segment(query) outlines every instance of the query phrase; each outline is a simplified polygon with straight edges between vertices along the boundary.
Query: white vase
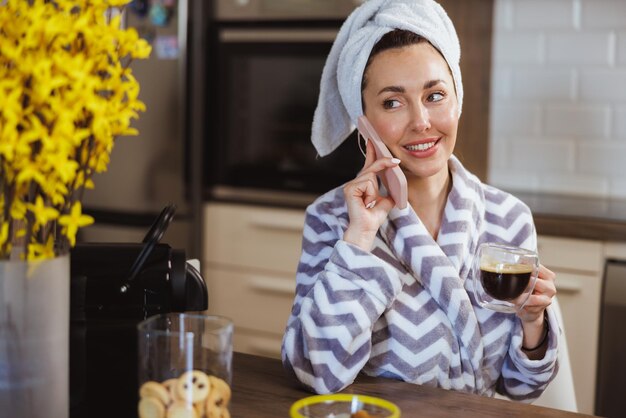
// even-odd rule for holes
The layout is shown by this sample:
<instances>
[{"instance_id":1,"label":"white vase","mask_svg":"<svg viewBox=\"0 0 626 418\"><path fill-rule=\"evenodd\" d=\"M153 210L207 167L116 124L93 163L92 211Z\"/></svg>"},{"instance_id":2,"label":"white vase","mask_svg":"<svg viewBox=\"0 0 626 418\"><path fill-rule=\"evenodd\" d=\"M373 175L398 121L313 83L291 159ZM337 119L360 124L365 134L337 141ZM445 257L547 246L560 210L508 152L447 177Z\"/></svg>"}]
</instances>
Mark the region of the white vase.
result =
<instances>
[{"instance_id":1,"label":"white vase","mask_svg":"<svg viewBox=\"0 0 626 418\"><path fill-rule=\"evenodd\" d=\"M52 259L39 261L0 261L0 416L16 418L67 418L69 414L69 311L70 271L69 254Z\"/></svg>"}]
</instances>

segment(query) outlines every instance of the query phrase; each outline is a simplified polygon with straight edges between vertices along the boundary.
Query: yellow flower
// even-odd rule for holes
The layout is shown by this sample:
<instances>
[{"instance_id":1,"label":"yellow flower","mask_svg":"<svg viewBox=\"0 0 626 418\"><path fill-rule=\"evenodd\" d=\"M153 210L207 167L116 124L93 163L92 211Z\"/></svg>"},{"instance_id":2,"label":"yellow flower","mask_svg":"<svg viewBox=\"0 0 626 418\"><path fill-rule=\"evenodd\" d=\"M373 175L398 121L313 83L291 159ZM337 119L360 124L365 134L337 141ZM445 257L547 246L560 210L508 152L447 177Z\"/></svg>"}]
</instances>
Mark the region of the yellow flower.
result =
<instances>
[{"instance_id":1,"label":"yellow flower","mask_svg":"<svg viewBox=\"0 0 626 418\"><path fill-rule=\"evenodd\" d=\"M28 254L27 258L30 260L45 259L53 258L55 256L54 241L53 237L50 235L46 243L44 244L34 243L28 244Z\"/></svg>"},{"instance_id":2,"label":"yellow flower","mask_svg":"<svg viewBox=\"0 0 626 418\"><path fill-rule=\"evenodd\" d=\"M54 154L48 154L43 158L47 158L47 162L52 170L53 169L63 183L68 184L74 179L78 170L79 166L77 162L61 152Z\"/></svg>"},{"instance_id":3,"label":"yellow flower","mask_svg":"<svg viewBox=\"0 0 626 418\"><path fill-rule=\"evenodd\" d=\"M40 185L44 185L46 181L46 177L41 171L39 165L35 162L29 161L22 166L20 171L16 179L18 185L22 183L26 183L31 181L35 181Z\"/></svg>"},{"instance_id":4,"label":"yellow flower","mask_svg":"<svg viewBox=\"0 0 626 418\"><path fill-rule=\"evenodd\" d=\"M14 200L12 206L11 204L10 212L10 216L14 219L21 220L25 218L26 212L27 211L26 206L23 201L19 200Z\"/></svg>"},{"instance_id":5,"label":"yellow flower","mask_svg":"<svg viewBox=\"0 0 626 418\"><path fill-rule=\"evenodd\" d=\"M68 238L71 246L75 245L76 234L79 228L87 226L93 223L94 220L91 216L82 214L82 208L81 203L78 201L73 204L70 214L60 216L58 223L64 227L63 230L64 235Z\"/></svg>"},{"instance_id":6,"label":"yellow flower","mask_svg":"<svg viewBox=\"0 0 626 418\"><path fill-rule=\"evenodd\" d=\"M145 40L144 39L140 39L136 42L133 57L136 58L148 58L151 52L151 47L149 43Z\"/></svg>"},{"instance_id":7,"label":"yellow flower","mask_svg":"<svg viewBox=\"0 0 626 418\"><path fill-rule=\"evenodd\" d=\"M27 203L26 206L33 214L35 218L35 224L40 226L44 225L53 220L57 218L59 214L58 210L51 207L46 206L42 197L41 196L37 196L35 203Z\"/></svg>"}]
</instances>

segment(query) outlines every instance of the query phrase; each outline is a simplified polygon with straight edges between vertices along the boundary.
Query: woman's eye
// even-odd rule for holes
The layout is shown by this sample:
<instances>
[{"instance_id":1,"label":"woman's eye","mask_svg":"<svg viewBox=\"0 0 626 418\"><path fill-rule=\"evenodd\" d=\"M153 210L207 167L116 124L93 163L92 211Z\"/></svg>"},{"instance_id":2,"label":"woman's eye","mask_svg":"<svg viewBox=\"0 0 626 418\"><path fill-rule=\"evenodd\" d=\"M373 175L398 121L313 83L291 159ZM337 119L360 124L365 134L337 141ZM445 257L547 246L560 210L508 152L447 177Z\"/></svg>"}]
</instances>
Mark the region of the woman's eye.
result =
<instances>
[{"instance_id":1,"label":"woman's eye","mask_svg":"<svg viewBox=\"0 0 626 418\"><path fill-rule=\"evenodd\" d=\"M386 109L392 109L397 107L401 104L400 103L398 100L390 99L389 100L385 100L383 103L383 107Z\"/></svg>"},{"instance_id":2,"label":"woman's eye","mask_svg":"<svg viewBox=\"0 0 626 418\"><path fill-rule=\"evenodd\" d=\"M437 102L444 99L445 98L445 94L440 92L435 92L437 93L433 93L428 96L428 101L431 102Z\"/></svg>"}]
</instances>

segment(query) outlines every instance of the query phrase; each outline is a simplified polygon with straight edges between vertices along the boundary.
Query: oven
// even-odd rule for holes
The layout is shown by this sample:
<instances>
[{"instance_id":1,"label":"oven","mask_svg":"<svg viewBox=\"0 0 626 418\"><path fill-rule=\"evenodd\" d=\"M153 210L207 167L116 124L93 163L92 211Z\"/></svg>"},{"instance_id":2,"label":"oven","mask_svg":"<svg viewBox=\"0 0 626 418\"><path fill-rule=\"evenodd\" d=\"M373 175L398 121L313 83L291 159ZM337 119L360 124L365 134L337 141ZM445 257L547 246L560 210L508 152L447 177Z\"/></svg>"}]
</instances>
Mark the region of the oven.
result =
<instances>
[{"instance_id":1,"label":"oven","mask_svg":"<svg viewBox=\"0 0 626 418\"><path fill-rule=\"evenodd\" d=\"M295 196L309 198L329 190L353 178L362 166L363 160L355 134L329 156L319 157L310 141L312 120L318 97L322 70L333 41L344 19L361 0L217 0L215 6L208 42L206 121L203 157L203 181L205 192L212 198L252 200L282 199L286 201Z\"/></svg>"}]
</instances>

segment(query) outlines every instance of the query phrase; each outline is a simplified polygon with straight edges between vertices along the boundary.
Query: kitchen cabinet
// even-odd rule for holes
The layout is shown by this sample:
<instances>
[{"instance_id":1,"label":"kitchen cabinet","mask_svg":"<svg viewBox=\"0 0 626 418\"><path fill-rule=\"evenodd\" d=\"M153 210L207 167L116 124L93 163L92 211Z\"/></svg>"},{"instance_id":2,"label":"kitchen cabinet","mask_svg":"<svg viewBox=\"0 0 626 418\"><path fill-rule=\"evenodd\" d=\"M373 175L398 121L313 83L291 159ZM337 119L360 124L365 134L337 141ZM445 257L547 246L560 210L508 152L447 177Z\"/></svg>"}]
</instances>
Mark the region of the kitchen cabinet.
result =
<instances>
[{"instance_id":1,"label":"kitchen cabinet","mask_svg":"<svg viewBox=\"0 0 626 418\"><path fill-rule=\"evenodd\" d=\"M603 242L599 241L542 236L538 237L538 249L541 263L556 273L556 281L557 295L563 316L564 330L567 339L577 401L579 412L592 414L594 409L600 315L601 290L605 256Z\"/></svg>"},{"instance_id":2,"label":"kitchen cabinet","mask_svg":"<svg viewBox=\"0 0 626 418\"><path fill-rule=\"evenodd\" d=\"M295 274L300 254L304 215L304 211L222 203L209 203L204 207L203 260L202 268L209 294L209 313L226 316L233 319L235 328L233 345L236 351L272 357L279 357L282 338L291 308L295 292Z\"/></svg>"}]
</instances>

